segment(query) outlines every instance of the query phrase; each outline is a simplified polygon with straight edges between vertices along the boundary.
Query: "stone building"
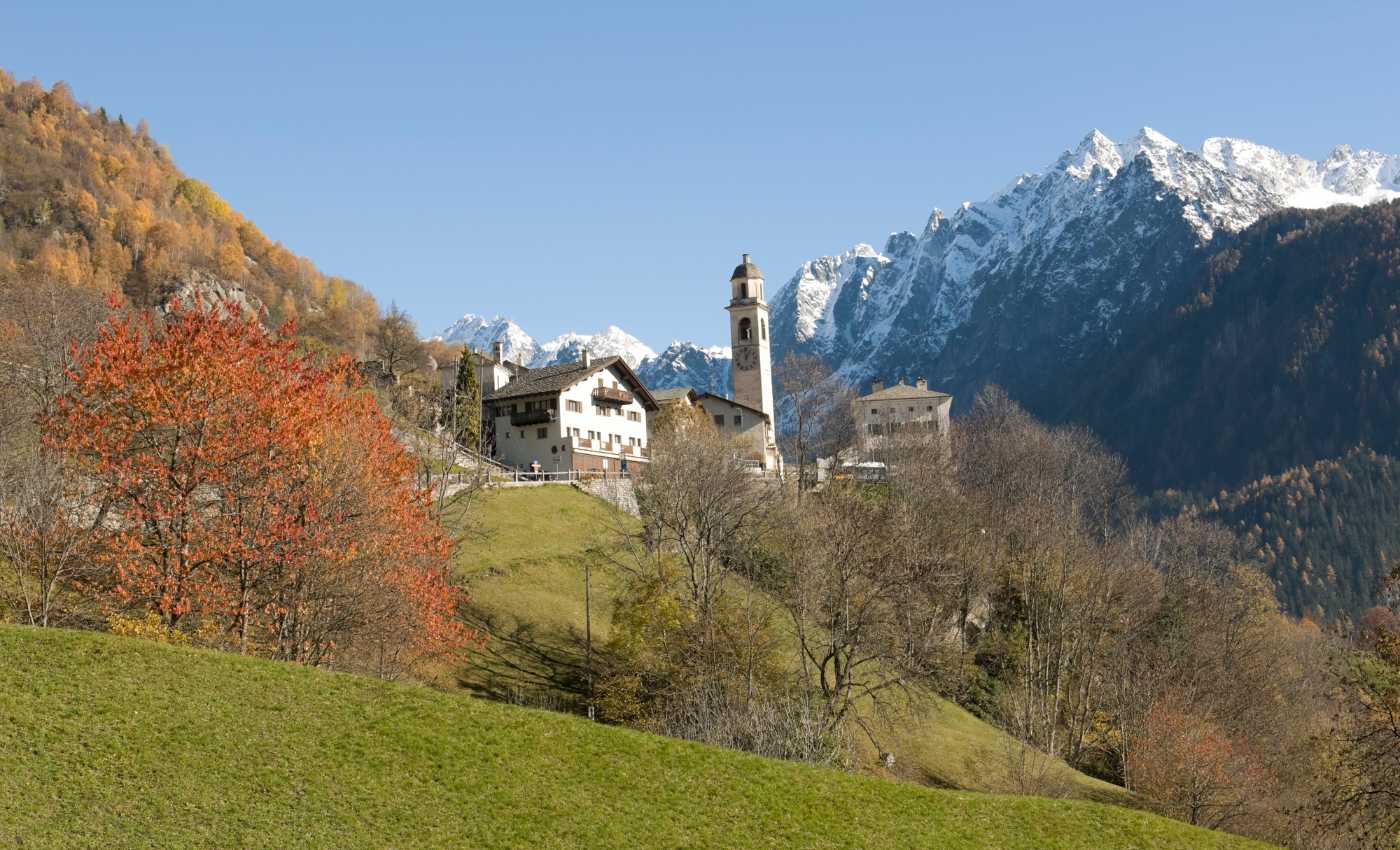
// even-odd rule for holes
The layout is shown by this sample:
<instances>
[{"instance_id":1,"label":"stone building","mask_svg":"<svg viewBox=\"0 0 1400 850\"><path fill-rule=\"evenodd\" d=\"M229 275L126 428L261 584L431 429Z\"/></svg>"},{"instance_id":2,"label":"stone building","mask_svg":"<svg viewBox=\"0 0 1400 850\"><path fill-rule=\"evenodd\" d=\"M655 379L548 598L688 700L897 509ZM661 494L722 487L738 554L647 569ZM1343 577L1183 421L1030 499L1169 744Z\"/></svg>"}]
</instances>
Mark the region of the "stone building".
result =
<instances>
[{"instance_id":1,"label":"stone building","mask_svg":"<svg viewBox=\"0 0 1400 850\"><path fill-rule=\"evenodd\" d=\"M852 404L853 417L857 426L860 455L868 457L889 446L892 438L904 433L916 434L934 432L942 437L944 450L949 450L950 407L954 398L949 394L929 389L926 380L918 377L913 386L905 384L902 379L887 388L882 381L873 381L870 393L856 399Z\"/></svg>"}]
</instances>

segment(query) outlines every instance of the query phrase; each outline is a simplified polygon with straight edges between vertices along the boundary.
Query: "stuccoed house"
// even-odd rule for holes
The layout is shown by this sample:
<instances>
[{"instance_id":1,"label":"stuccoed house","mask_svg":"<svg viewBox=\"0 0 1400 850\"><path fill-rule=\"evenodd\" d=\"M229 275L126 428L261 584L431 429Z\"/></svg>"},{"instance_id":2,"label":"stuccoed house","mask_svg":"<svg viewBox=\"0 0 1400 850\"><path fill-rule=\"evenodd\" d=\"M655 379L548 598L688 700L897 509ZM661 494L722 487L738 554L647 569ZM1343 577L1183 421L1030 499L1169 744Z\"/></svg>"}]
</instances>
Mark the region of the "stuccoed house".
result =
<instances>
[{"instance_id":1,"label":"stuccoed house","mask_svg":"<svg viewBox=\"0 0 1400 850\"><path fill-rule=\"evenodd\" d=\"M729 398L710 393L698 393L688 386L653 390L653 395L662 409L675 404L698 408L702 416L724 435L734 440L742 453L741 458L752 465L755 472L777 475L781 468L781 462L771 435L771 419L763 411Z\"/></svg>"},{"instance_id":2,"label":"stuccoed house","mask_svg":"<svg viewBox=\"0 0 1400 850\"><path fill-rule=\"evenodd\" d=\"M504 384L482 391L487 414L494 427L494 457L505 464L527 472L611 474L626 472L648 462L647 417L658 409L657 402L628 365L619 356L593 359L585 349L580 361L521 371Z\"/></svg>"},{"instance_id":3,"label":"stuccoed house","mask_svg":"<svg viewBox=\"0 0 1400 850\"><path fill-rule=\"evenodd\" d=\"M935 433L940 436L944 452L949 451L950 411L953 398L950 394L929 389L925 379L917 378L913 386L905 384L902 379L887 388L882 381L873 381L870 394L859 397L852 403L853 417L857 425L860 453L867 459L890 445L893 439L902 433Z\"/></svg>"}]
</instances>

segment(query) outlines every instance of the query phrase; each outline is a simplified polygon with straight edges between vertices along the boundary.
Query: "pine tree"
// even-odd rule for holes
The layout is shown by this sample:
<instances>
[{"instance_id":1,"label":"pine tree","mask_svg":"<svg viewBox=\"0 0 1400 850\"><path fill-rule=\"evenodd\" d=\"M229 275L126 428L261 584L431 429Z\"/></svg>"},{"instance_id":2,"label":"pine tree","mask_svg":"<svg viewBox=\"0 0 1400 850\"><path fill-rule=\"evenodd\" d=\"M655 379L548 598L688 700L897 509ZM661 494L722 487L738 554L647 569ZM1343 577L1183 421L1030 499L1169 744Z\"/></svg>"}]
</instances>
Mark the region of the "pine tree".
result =
<instances>
[{"instance_id":1,"label":"pine tree","mask_svg":"<svg viewBox=\"0 0 1400 850\"><path fill-rule=\"evenodd\" d=\"M453 404L455 408L454 422L449 424L455 428L455 438L457 443L473 450L478 449L480 436L481 392L475 369L476 360L469 347L464 347L459 359Z\"/></svg>"}]
</instances>

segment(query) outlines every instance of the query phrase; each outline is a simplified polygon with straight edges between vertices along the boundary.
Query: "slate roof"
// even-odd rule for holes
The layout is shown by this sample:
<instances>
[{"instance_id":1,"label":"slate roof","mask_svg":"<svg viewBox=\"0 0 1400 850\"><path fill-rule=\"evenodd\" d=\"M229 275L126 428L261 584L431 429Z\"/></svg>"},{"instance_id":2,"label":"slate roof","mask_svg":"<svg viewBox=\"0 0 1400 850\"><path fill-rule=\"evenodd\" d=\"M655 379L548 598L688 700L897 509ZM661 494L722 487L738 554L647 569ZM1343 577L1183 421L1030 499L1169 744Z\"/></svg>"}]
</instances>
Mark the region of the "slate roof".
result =
<instances>
[{"instance_id":1,"label":"slate roof","mask_svg":"<svg viewBox=\"0 0 1400 850\"><path fill-rule=\"evenodd\" d=\"M950 394L935 390L921 389L917 387L908 385L901 380L896 384L860 397L859 401L875 401L899 399L931 399L952 398Z\"/></svg>"},{"instance_id":2,"label":"slate roof","mask_svg":"<svg viewBox=\"0 0 1400 850\"><path fill-rule=\"evenodd\" d=\"M714 399L735 407L754 413L765 419L768 418L766 413L760 409L749 406L730 398L726 398L712 393L705 393L697 396L696 404L703 408L705 399Z\"/></svg>"},{"instance_id":3,"label":"slate roof","mask_svg":"<svg viewBox=\"0 0 1400 850\"><path fill-rule=\"evenodd\" d=\"M543 394L556 394L588 378L598 372L617 366L645 409L655 410L657 405L654 397L623 359L615 356L593 359L587 367L580 361L525 370L512 380L484 397L484 401L497 401Z\"/></svg>"}]
</instances>

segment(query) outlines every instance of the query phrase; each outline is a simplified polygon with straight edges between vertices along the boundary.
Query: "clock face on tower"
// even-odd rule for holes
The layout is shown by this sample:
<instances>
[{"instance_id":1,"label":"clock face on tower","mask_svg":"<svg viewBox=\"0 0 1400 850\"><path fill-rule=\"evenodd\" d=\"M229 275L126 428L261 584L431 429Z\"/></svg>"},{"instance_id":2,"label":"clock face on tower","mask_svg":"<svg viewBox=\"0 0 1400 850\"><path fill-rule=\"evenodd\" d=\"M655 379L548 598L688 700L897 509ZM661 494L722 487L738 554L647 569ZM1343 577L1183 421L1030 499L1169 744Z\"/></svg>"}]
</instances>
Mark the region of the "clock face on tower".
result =
<instances>
[{"instance_id":1,"label":"clock face on tower","mask_svg":"<svg viewBox=\"0 0 1400 850\"><path fill-rule=\"evenodd\" d=\"M734 363L735 367L742 371L748 371L757 367L759 363L759 353L756 347L750 346L745 346L734 351Z\"/></svg>"}]
</instances>

